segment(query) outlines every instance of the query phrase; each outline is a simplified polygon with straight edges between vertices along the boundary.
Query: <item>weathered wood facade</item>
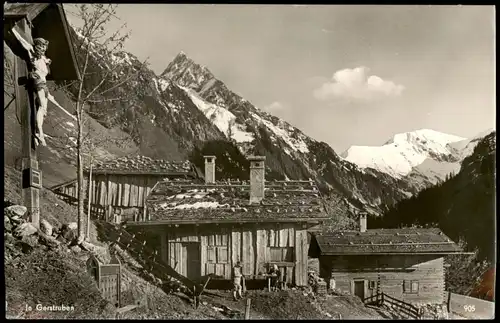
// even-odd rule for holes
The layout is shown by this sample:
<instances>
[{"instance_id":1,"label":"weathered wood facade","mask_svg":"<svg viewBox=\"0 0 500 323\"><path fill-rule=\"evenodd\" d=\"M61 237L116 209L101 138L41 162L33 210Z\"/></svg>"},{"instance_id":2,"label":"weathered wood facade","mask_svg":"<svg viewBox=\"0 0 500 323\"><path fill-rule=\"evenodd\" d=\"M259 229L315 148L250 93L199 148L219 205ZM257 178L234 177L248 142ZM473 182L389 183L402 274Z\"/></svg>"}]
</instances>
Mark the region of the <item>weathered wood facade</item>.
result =
<instances>
[{"instance_id":1,"label":"weathered wood facade","mask_svg":"<svg viewBox=\"0 0 500 323\"><path fill-rule=\"evenodd\" d=\"M362 260L357 256L324 256L320 258L320 276L329 281L333 278L337 289L365 298L376 295L377 291L382 292L401 300L411 303L440 304L445 301L444 297L445 287L444 280L443 257L427 256L412 256L408 255L394 256L382 256L368 256ZM324 264L335 264L330 266ZM391 266L386 268L383 266Z\"/></svg>"},{"instance_id":2,"label":"weathered wood facade","mask_svg":"<svg viewBox=\"0 0 500 323\"><path fill-rule=\"evenodd\" d=\"M299 224L288 223L276 224L221 224L217 226L208 224L202 226L190 225L180 226L174 230L167 229L160 233L162 243L161 252L162 258L180 273L191 279L196 279L202 276L213 274L219 278L231 279L231 269L239 259L243 266L243 274L249 278L257 278L269 270L269 266L276 264L284 273L286 281L291 285L307 285L307 254L308 248L305 228Z\"/></svg>"},{"instance_id":3,"label":"weathered wood facade","mask_svg":"<svg viewBox=\"0 0 500 323\"><path fill-rule=\"evenodd\" d=\"M198 181L185 181L181 182L163 181L157 184L147 199L147 204L150 220L143 222L127 223L127 225L148 228L161 237L161 257L180 273L193 280L209 275L216 279L231 279L231 269L238 261L242 261L243 273L248 279L264 279L263 274L267 273L271 265L276 264L282 270L287 285L307 286L307 262L308 242L307 229L326 219L319 191L313 181L284 181L264 182L264 172L255 171L250 173L250 183L229 181L209 183ZM259 163L250 165L264 169L263 159L257 159ZM252 186L254 181L260 185L256 188ZM251 203L252 197L259 201Z\"/></svg>"},{"instance_id":4,"label":"weathered wood facade","mask_svg":"<svg viewBox=\"0 0 500 323\"><path fill-rule=\"evenodd\" d=\"M319 258L320 268L320 276L326 280L330 288L335 288L364 299L382 292L403 301L414 304L443 304L446 300L444 296L445 290L444 255L461 252L458 246L451 241L438 229L381 229L379 230L367 230L363 232L341 232L329 235L314 235L311 241L309 256Z\"/></svg>"},{"instance_id":5,"label":"weathered wood facade","mask_svg":"<svg viewBox=\"0 0 500 323\"><path fill-rule=\"evenodd\" d=\"M197 178L197 172L189 162L169 162L161 160L154 160L140 156L133 158L123 158L98 164L92 169L90 195L91 206L104 207L108 221L120 221L146 219L145 200L157 182L166 179L174 180L178 179ZM51 190L57 194L77 198L77 184L75 180L52 187ZM88 189L89 169L86 169L84 175L84 187L86 198L88 198Z\"/></svg>"}]
</instances>

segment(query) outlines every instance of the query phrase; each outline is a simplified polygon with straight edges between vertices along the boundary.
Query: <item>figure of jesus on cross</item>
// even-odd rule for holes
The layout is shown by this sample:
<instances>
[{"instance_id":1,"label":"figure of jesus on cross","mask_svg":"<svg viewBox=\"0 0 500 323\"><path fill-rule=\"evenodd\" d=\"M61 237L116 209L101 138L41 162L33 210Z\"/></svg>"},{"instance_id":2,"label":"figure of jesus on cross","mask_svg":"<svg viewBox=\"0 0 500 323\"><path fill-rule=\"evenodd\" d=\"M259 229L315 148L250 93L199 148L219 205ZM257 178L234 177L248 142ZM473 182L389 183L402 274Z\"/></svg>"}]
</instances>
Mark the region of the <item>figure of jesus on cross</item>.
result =
<instances>
[{"instance_id":1,"label":"figure of jesus on cross","mask_svg":"<svg viewBox=\"0 0 500 323\"><path fill-rule=\"evenodd\" d=\"M31 71L29 74L30 79L32 80L37 99L37 107L36 120L37 132L35 135L41 145L46 146L43 130L43 122L47 112L47 107L49 94L46 77L49 73L49 67L51 60L45 56L45 55L49 42L42 38L35 38L33 41L34 47L30 48L29 52L31 67Z\"/></svg>"},{"instance_id":2,"label":"figure of jesus on cross","mask_svg":"<svg viewBox=\"0 0 500 323\"><path fill-rule=\"evenodd\" d=\"M13 28L13 33L28 53L29 57L28 66L30 71L29 76L36 94L36 104L37 108L36 113L36 133L34 135L40 145L46 146L45 136L43 130L43 125L44 119L47 113L47 109L48 101L52 101L51 102L73 118L76 118L67 112L55 99L50 93L47 86L47 76L50 71L49 67L52 61L45 56L49 43L48 41L42 38L35 38L32 45L27 41Z\"/></svg>"}]
</instances>

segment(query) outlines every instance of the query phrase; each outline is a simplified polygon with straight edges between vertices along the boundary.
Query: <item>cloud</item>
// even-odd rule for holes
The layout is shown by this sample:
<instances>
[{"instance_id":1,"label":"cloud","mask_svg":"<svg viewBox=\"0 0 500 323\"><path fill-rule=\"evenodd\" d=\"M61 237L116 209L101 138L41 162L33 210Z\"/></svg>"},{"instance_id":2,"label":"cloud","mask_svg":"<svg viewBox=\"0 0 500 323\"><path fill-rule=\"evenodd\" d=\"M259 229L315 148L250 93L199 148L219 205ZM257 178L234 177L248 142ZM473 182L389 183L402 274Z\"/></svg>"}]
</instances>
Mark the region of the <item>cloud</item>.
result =
<instances>
[{"instance_id":1,"label":"cloud","mask_svg":"<svg viewBox=\"0 0 500 323\"><path fill-rule=\"evenodd\" d=\"M318 88L314 90L313 94L316 99L324 101L336 98L348 99L362 101L368 101L385 97L390 97L399 96L404 89L404 85L398 85L391 81L384 80L376 75L368 75L369 68L362 66L351 69L346 69L340 70L334 73L332 80L324 83Z\"/></svg>"},{"instance_id":2,"label":"cloud","mask_svg":"<svg viewBox=\"0 0 500 323\"><path fill-rule=\"evenodd\" d=\"M268 112L281 110L285 109L285 105L283 103L276 101L264 107L263 110Z\"/></svg>"}]
</instances>

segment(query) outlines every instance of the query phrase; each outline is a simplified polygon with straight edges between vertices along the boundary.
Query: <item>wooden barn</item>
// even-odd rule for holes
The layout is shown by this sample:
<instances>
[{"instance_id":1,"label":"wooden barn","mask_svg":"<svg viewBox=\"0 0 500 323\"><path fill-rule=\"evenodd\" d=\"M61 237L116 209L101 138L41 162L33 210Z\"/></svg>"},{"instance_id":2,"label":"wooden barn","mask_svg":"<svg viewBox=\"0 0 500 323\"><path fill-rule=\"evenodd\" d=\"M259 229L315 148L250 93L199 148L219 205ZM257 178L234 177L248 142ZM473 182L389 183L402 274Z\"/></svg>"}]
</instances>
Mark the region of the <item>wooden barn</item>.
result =
<instances>
[{"instance_id":1,"label":"wooden barn","mask_svg":"<svg viewBox=\"0 0 500 323\"><path fill-rule=\"evenodd\" d=\"M95 210L104 210L107 220L114 221L135 220L146 217L145 200L156 183L166 178L171 179L192 179L197 178L199 173L189 161L181 162L175 162L163 160L155 160L142 156L137 156L132 158L126 157L95 163L90 173L90 169L85 169L84 175L85 179L84 185L86 197L88 196L88 185L89 174L91 179L90 196L91 207ZM51 188L56 194L73 200L77 198L77 184L75 179L58 185Z\"/></svg>"},{"instance_id":2,"label":"wooden barn","mask_svg":"<svg viewBox=\"0 0 500 323\"><path fill-rule=\"evenodd\" d=\"M330 288L334 288L358 296L363 300L381 293L385 294L411 304L443 304L446 300L444 296L445 289L444 256L463 251L437 228L423 229L410 228L402 229L382 229L366 230L366 216L361 216L360 231L346 231L329 234L313 234L310 245L309 256L313 258L319 258L320 270L320 276L325 279Z\"/></svg>"},{"instance_id":3,"label":"wooden barn","mask_svg":"<svg viewBox=\"0 0 500 323\"><path fill-rule=\"evenodd\" d=\"M310 181L265 181L265 157L250 157L250 182L228 181L215 181L211 168L215 168L215 159L208 155L205 159L207 170L204 183L200 181L162 181L155 186L147 200L149 220L144 222L127 223L127 226L137 226L155 232L161 241L161 257L180 273L193 280L210 275L220 279L231 279L231 269L238 261L242 261L243 273L248 280L263 278L262 274L266 273L270 265L277 264L283 272L288 285L307 285L307 258L308 246L307 229L319 223L326 218L320 194L314 182Z\"/></svg>"}]
</instances>

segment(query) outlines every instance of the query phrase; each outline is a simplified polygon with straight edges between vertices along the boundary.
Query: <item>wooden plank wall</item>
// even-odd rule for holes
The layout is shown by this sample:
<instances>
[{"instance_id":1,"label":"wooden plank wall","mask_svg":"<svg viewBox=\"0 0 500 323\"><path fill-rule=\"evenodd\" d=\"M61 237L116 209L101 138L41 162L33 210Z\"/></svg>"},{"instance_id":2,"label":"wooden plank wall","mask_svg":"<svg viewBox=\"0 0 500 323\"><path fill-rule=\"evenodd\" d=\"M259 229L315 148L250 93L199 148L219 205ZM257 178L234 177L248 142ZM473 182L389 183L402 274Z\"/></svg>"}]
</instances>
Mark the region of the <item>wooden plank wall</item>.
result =
<instances>
[{"instance_id":1,"label":"wooden plank wall","mask_svg":"<svg viewBox=\"0 0 500 323\"><path fill-rule=\"evenodd\" d=\"M214 274L226 279L231 279L231 269L232 265L230 252L231 240L231 236L230 231L223 228L213 232L204 232L195 228L189 231L185 230L169 231L164 235L164 240L168 247L165 256L171 266L174 268L177 262L177 271L183 275L187 275L186 261L187 257L184 253L183 244L193 242L200 243L201 251L200 259L201 273L201 277L210 274Z\"/></svg>"},{"instance_id":2,"label":"wooden plank wall","mask_svg":"<svg viewBox=\"0 0 500 323\"><path fill-rule=\"evenodd\" d=\"M93 202L104 206L111 205L115 207L137 207L142 208L147 197L156 183L160 178L155 176L145 175L129 175L125 176L121 175L103 175L100 174L93 176L91 192Z\"/></svg>"},{"instance_id":3,"label":"wooden plank wall","mask_svg":"<svg viewBox=\"0 0 500 323\"><path fill-rule=\"evenodd\" d=\"M380 275L380 290L398 299L413 303L440 304L444 302L444 292L445 286L444 277L443 258L436 258L436 256L387 256L381 261L389 268L398 268L411 267L415 271L405 271L393 269L377 270L373 265L375 258L373 258L371 264L351 258L345 257L330 257L321 259L322 266L329 265L334 267L331 272L331 276L335 281L336 288L352 294L352 281L355 279L361 279L377 281ZM403 283L406 279L408 281L415 280L419 282L419 290L417 294L403 292ZM366 297L376 294L376 290L371 290L366 286L365 293ZM366 271L355 271L353 268L355 263ZM323 277L328 280L331 277Z\"/></svg>"},{"instance_id":4,"label":"wooden plank wall","mask_svg":"<svg viewBox=\"0 0 500 323\"><path fill-rule=\"evenodd\" d=\"M295 272L295 284L298 286L307 286L307 274L308 254L307 231L306 229L298 229L295 233L295 259L296 263Z\"/></svg>"},{"instance_id":5,"label":"wooden plank wall","mask_svg":"<svg viewBox=\"0 0 500 323\"><path fill-rule=\"evenodd\" d=\"M303 286L307 285L307 255L308 247L306 230L297 228L292 224L269 226L243 226L202 228L198 227L182 230L177 229L165 232L166 256L171 266L174 267L176 262L178 263L178 272L184 275L186 258L182 253L181 242L199 242L201 246L200 264L201 268L201 275L214 274L229 279L231 278L231 268L239 259L242 263L244 276L256 276L267 272L268 266L271 261L271 247L293 248L293 259L291 263L278 263L279 267L286 271L287 281L290 283ZM224 257L219 256L219 252L224 252Z\"/></svg>"}]
</instances>

